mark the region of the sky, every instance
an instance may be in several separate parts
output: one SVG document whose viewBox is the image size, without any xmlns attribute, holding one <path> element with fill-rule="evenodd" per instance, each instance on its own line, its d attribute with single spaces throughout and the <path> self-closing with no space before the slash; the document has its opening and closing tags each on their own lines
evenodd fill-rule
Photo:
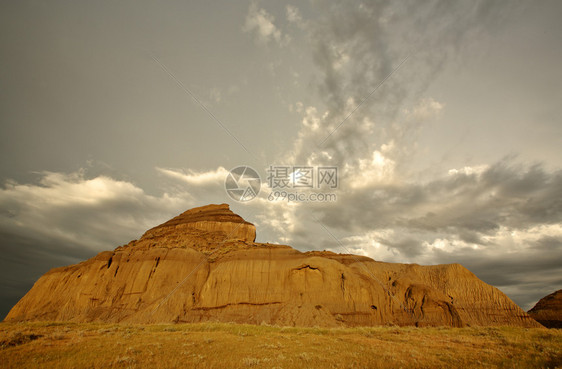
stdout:
<svg viewBox="0 0 562 369">
<path fill-rule="evenodd" d="M 499 288 L 526 311 L 544 296 L 562 287 L 562 116 L 559 112 L 562 95 L 561 1 L 337 1 L 310 0 L 297 2 L 271 1 L 23 1 L 0 1 L 0 316 L 4 316 L 40 276 L 52 268 L 76 263 L 139 238 L 144 231 L 190 208 L 211 203 L 230 203 L 231 209 L 257 226 L 257 241 L 288 244 L 300 250 L 328 250 L 366 255 L 380 261 L 423 264 L 460 263 L 486 282 Z M 319 167 L 337 167 L 337 187 L 277 188 L 266 179 L 278 174 L 273 169 L 308 167 L 317 177 Z M 231 168 L 251 166 L 261 177 L 259 196 L 245 203 L 231 199 L 224 185 Z M 280 193 L 333 194 L 333 201 L 288 201 Z"/>
</svg>

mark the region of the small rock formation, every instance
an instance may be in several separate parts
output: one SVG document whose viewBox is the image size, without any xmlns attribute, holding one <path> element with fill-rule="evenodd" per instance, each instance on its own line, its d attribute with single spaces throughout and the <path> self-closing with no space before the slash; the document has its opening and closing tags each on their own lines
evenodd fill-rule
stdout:
<svg viewBox="0 0 562 369">
<path fill-rule="evenodd" d="M 562 289 L 561 289 L 540 299 L 534 307 L 528 312 L 530 316 L 547 328 L 562 328 Z"/>
<path fill-rule="evenodd" d="M 227 204 L 191 209 L 163 224 L 149 230 L 139 239 L 75 265 L 53 269 L 41 277 L 27 294 L 15 305 L 7 316 L 6 321 L 38 320 L 47 321 L 152 323 L 216 321 L 258 324 L 264 323 L 288 326 L 367 326 L 393 324 L 398 325 L 432 326 L 503 325 L 537 327 L 541 326 L 495 287 L 486 284 L 460 264 L 426 266 L 378 262 L 367 257 L 314 251 L 304 253 L 284 245 L 255 243 L 255 227 L 231 211 Z"/>
<path fill-rule="evenodd" d="M 149 230 L 141 237 L 140 242 L 151 242 L 155 245 L 165 245 L 170 248 L 181 247 L 190 247 L 200 251 L 208 249 L 206 246 L 213 245 L 220 243 L 254 243 L 256 236 L 256 230 L 254 225 L 246 221 L 241 217 L 230 210 L 228 204 L 223 204 L 219 205 L 209 205 L 189 210 L 156 227 Z"/>
</svg>

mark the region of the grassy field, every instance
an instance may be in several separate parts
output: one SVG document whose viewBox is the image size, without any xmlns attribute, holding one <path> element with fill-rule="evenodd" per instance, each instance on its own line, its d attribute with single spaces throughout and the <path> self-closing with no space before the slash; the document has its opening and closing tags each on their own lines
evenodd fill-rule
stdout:
<svg viewBox="0 0 562 369">
<path fill-rule="evenodd" d="M 0 368 L 271 368 L 481 368 L 562 368 L 562 330 L 510 328 L 409 328 L 387 327 L 339 329 L 305 328 L 291 328 L 214 323 L 167 325 L 129 325 L 50 323 L 0 323 Z"/>
</svg>

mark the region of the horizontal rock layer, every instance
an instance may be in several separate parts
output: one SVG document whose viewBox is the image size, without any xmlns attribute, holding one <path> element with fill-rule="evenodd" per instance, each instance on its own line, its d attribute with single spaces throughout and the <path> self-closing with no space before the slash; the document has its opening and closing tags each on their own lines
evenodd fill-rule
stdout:
<svg viewBox="0 0 562 369">
<path fill-rule="evenodd" d="M 241 217 L 230 210 L 228 204 L 222 204 L 220 205 L 209 205 L 189 210 L 160 225 L 149 230 L 141 237 L 140 242 L 147 242 L 153 246 L 159 245 L 165 247 L 191 247 L 201 250 L 201 248 L 208 249 L 206 246 L 219 244 L 226 241 L 232 241 L 236 240 L 247 243 L 254 243 L 256 236 L 256 230 L 254 225 L 246 221 Z"/>
<path fill-rule="evenodd" d="M 529 315 L 547 328 L 562 328 L 562 290 L 558 290 L 551 294 L 544 297 L 529 311 Z"/>
<path fill-rule="evenodd" d="M 540 326 L 499 290 L 483 282 L 459 264 L 426 266 L 377 262 L 369 258 L 328 252 L 300 252 L 288 246 L 254 243 L 255 227 L 230 211 L 227 205 L 212 205 L 189 211 L 149 231 L 140 239 L 76 265 L 54 269 L 42 276 L 6 317 L 7 321 L 42 320 L 88 322 L 93 321 L 139 323 L 217 321 L 259 324 L 263 323 L 304 326 L 364 326 L 389 324 L 426 326 L 507 325 L 534 327 Z M 233 223 L 245 227 L 240 233 Z"/>
</svg>

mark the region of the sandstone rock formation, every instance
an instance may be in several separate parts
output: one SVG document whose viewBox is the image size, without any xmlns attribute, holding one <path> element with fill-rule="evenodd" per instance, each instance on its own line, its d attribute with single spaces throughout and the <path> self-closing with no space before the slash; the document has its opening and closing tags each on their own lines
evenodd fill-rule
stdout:
<svg viewBox="0 0 562 369">
<path fill-rule="evenodd" d="M 551 294 L 544 297 L 528 312 L 530 316 L 546 327 L 549 328 L 562 328 L 562 289 L 557 291 L 556 291 Z"/>
<path fill-rule="evenodd" d="M 479 280 L 476 276 L 459 264 L 426 266 L 378 262 L 366 257 L 328 252 L 300 252 L 288 246 L 255 243 L 255 227 L 230 211 L 227 204 L 192 209 L 146 232 L 140 239 L 111 251 L 107 251 L 76 265 L 53 269 L 41 277 L 27 294 L 17 303 L 6 317 L 6 321 L 45 320 L 86 322 L 94 321 L 138 323 L 218 321 L 242 323 L 311 326 L 360 326 L 392 324 L 425 326 L 508 325 L 532 327 L 540 326 L 499 290 Z"/>
</svg>

